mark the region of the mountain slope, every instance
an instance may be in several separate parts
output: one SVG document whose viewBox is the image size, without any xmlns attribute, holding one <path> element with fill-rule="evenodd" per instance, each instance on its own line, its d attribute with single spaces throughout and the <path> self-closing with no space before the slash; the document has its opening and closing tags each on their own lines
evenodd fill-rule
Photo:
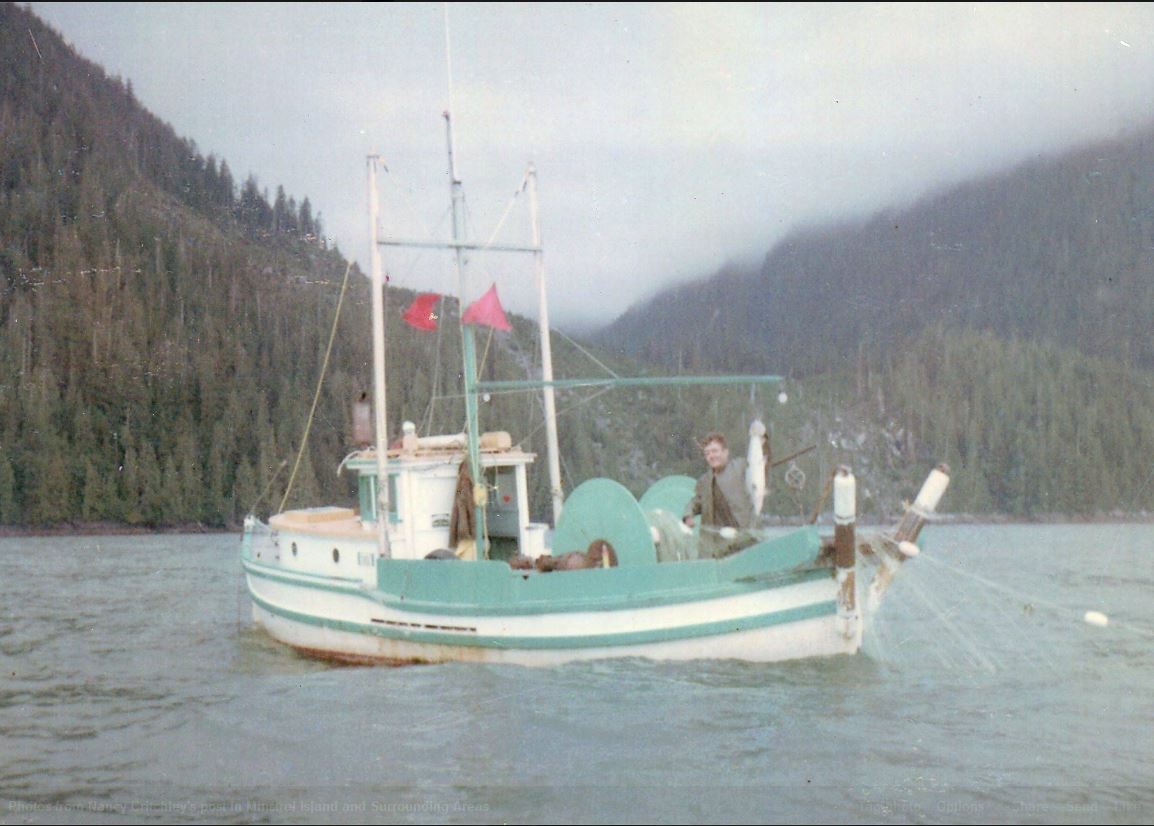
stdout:
<svg viewBox="0 0 1154 826">
<path fill-rule="evenodd" d="M 1154 340 L 1149 333 L 1154 313 L 1154 131 L 1144 131 L 943 192 L 904 210 L 879 215 L 857 225 L 808 229 L 772 249 L 756 272 L 729 268 L 708 279 L 669 291 L 627 312 L 596 339 L 614 350 L 683 370 L 783 372 L 824 391 L 806 402 L 814 412 L 791 426 L 833 449 L 830 455 L 872 469 L 866 483 L 878 488 L 889 472 L 946 460 L 955 468 L 949 508 L 1018 514 L 1131 512 L 1154 509 L 1154 485 L 1148 459 L 1154 450 Z"/>
<path fill-rule="evenodd" d="M 724 271 L 703 282 L 678 288 L 630 310 L 597 337 L 599 341 L 628 353 L 674 365 L 779 370 L 801 375 L 829 370 L 857 356 L 860 348 L 878 355 L 934 324 L 1044 341 L 1145 369 L 1154 368 L 1154 342 L 1147 332 L 1154 310 L 1154 131 L 1148 131 L 1052 159 L 1033 162 L 1006 175 L 950 190 L 898 212 L 879 215 L 860 226 L 829 227 L 798 233 L 771 251 L 757 272 Z M 686 332 L 673 340 L 665 333 L 672 328 Z"/>
<path fill-rule="evenodd" d="M 271 205 L 252 177 L 236 188 L 226 162 L 201 156 L 194 146 L 141 107 L 127 85 L 82 58 L 32 14 L 10 3 L 0 5 L 0 299 L 0 522 L 39 525 L 82 519 L 146 524 L 233 522 L 253 501 L 289 445 L 299 438 L 299 422 L 281 400 L 312 389 L 344 261 L 314 240 L 321 231 L 309 204 L 278 196 Z M 320 484 L 307 466 L 302 489 Z M 282 373 L 268 370 L 272 363 L 292 365 Z M 346 369 L 333 382 L 353 383 Z"/>
<path fill-rule="evenodd" d="M 321 368 L 347 262 L 316 239 L 323 234 L 309 204 L 278 191 L 271 200 L 251 175 L 238 187 L 225 161 L 203 155 L 136 102 L 129 87 L 76 54 L 34 16 L 11 3 L 0 8 L 0 525 L 49 526 L 87 521 L 139 525 L 232 526 L 253 507 L 262 515 L 280 506 Z M 792 517 L 812 511 L 830 469 L 850 461 L 861 482 L 864 514 L 893 514 L 932 464 L 946 459 L 956 471 L 948 509 L 1026 513 L 1154 508 L 1145 459 L 1154 451 L 1154 400 L 1149 378 L 1082 350 L 1111 351 L 1119 331 L 1142 320 L 1146 253 L 1115 256 L 1133 266 L 1126 277 L 1088 291 L 1081 300 L 1121 306 L 1130 321 L 1108 318 L 1100 340 L 1069 334 L 1057 302 L 1025 319 L 1079 344 L 1027 344 L 950 327 L 970 311 L 956 300 L 958 245 L 993 236 L 994 227 L 953 203 L 930 219 L 909 215 L 894 230 L 881 219 L 850 234 L 813 231 L 772 253 L 762 273 L 724 273 L 709 289 L 738 298 L 713 305 L 689 286 L 675 307 L 693 308 L 663 321 L 680 339 L 650 331 L 637 349 L 684 367 L 780 371 L 782 358 L 795 375 L 784 407 L 749 389 L 649 389 L 559 393 L 562 468 L 567 490 L 596 474 L 620 480 L 637 495 L 663 474 L 701 472 L 696 437 L 720 429 L 740 451 L 751 416 L 769 418 L 777 455 L 816 444 L 798 463 L 809 479 L 803 491 L 784 486 L 779 468 L 769 512 Z M 347 480 L 331 471 L 350 446 L 350 405 L 369 384 L 368 286 L 354 268 L 311 436 L 287 505 L 353 501 Z M 457 432 L 462 423 L 455 302 L 442 307 L 444 335 L 416 332 L 396 321 L 412 294 L 388 289 L 390 430 L 409 418 L 424 432 Z M 539 375 L 532 324 L 514 317 L 514 332 L 485 342 L 484 376 L 505 379 Z M 527 450 L 542 449 L 537 396 L 496 394 L 482 406 L 482 427 L 507 429 Z M 1104 238 L 1149 237 L 1145 171 L 1129 178 L 1130 225 L 1105 218 Z M 557 334 L 552 345 L 558 377 L 580 377 L 603 369 Z M 1092 238 L 1072 231 L 1065 272 L 1086 271 Z M 540 468 L 532 477 L 535 517 L 548 511 L 547 479 Z M 779 326 L 766 330 L 759 308 L 771 278 Z M 623 376 L 650 369 L 599 353 L 595 357 Z M 932 265 L 889 284 L 888 272 L 907 259 Z M 1079 233 L 1095 227 L 1082 207 L 1068 207 Z M 1140 364 L 1149 342 L 1137 338 L 1125 358 Z M 994 203 L 982 184 L 967 197 L 983 209 Z M 1056 200 L 1057 184 L 1036 184 Z M 981 272 L 999 271 L 992 255 Z M 891 337 L 907 346 L 886 351 Z"/>
<path fill-rule="evenodd" d="M 192 141 L 180 137 L 136 102 L 130 87 L 77 54 L 35 16 L 13 4 L 0 4 L 0 386 L 0 525 L 42 526 L 81 521 L 142 525 L 234 525 L 252 507 L 262 514 L 279 507 L 321 368 L 347 262 L 315 240 L 322 232 L 306 198 L 300 205 L 280 191 L 271 201 L 251 176 L 238 187 L 225 161 L 201 155 Z M 370 383 L 369 292 L 365 278 L 353 270 L 309 445 L 287 505 L 353 501 L 347 479 L 330 471 L 350 448 L 351 406 Z M 423 431 L 459 431 L 464 414 L 456 384 L 460 363 L 454 301 L 442 309 L 445 336 L 416 332 L 396 318 L 413 294 L 390 288 L 388 382 L 391 431 L 409 418 Z M 623 393 L 586 402 L 576 393 L 562 395 L 561 435 L 567 489 L 600 472 L 641 489 L 656 473 L 639 452 L 653 441 L 625 411 L 647 403 L 645 394 Z M 483 370 L 497 378 L 523 378 L 538 371 L 532 327 L 514 318 L 515 336 L 496 335 Z M 498 395 L 482 407 L 483 427 L 508 429 L 528 450 L 542 441 L 534 398 Z M 558 376 L 587 375 L 589 368 L 574 346 L 554 340 Z M 548 502 L 547 479 L 536 473 L 534 506 L 543 514 Z M 692 457 L 693 441 L 688 429 L 673 454 Z"/>
</svg>

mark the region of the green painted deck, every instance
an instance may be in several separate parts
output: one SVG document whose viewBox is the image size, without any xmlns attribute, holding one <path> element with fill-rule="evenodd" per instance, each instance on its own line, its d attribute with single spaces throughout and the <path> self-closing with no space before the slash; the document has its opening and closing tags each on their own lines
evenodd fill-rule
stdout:
<svg viewBox="0 0 1154 826">
<path fill-rule="evenodd" d="M 666 605 L 721 597 L 830 577 L 832 569 L 812 567 L 821 546 L 816 528 L 804 528 L 789 535 L 761 542 L 727 558 L 542 573 L 515 571 L 505 563 L 493 561 L 469 562 L 410 560 L 378 560 L 378 598 L 385 603 L 413 611 L 479 615 L 550 613 L 594 610 L 598 611 Z"/>
</svg>

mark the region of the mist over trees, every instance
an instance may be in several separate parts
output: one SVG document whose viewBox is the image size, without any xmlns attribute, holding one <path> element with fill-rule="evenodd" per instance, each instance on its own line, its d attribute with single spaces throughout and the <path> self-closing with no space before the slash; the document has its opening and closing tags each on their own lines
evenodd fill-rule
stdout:
<svg viewBox="0 0 1154 826">
<path fill-rule="evenodd" d="M 321 221 L 307 197 L 298 202 L 278 185 L 272 199 L 252 174 L 239 183 L 225 159 L 207 156 L 139 105 L 130 86 L 80 57 L 34 15 L 12 4 L 0 4 L 0 292 L 0 525 L 45 526 L 79 522 L 107 522 L 144 526 L 184 525 L 235 526 L 251 508 L 263 516 L 280 505 L 318 379 L 348 262 L 325 243 Z M 328 372 L 305 455 L 286 507 L 355 501 L 349 478 L 334 472 L 351 445 L 351 404 L 369 387 L 371 351 L 368 281 L 353 267 Z M 456 303 L 447 299 L 441 309 L 443 335 L 414 331 L 398 321 L 413 293 L 389 288 L 389 430 L 396 436 L 404 419 L 416 421 L 422 433 L 463 429 Z M 628 436 L 608 424 L 614 412 L 602 402 L 595 417 L 580 405 L 563 413 L 566 485 L 570 488 L 595 471 L 614 472 L 623 461 L 639 467 Z M 522 379 L 539 369 L 531 324 L 515 318 L 516 335 L 498 335 L 486 347 L 485 376 Z M 498 396 L 482 407 L 482 427 L 507 429 L 528 449 L 543 441 L 536 397 Z M 559 373 L 580 376 L 575 347 L 561 340 L 553 342 Z M 548 479 L 533 474 L 534 508 L 544 515 L 548 507 Z"/>
<path fill-rule="evenodd" d="M 952 189 L 902 210 L 888 212 L 851 226 L 825 227 L 799 232 L 773 249 L 756 271 L 727 268 L 705 281 L 678 287 L 632 309 L 596 337 L 599 343 L 620 353 L 687 371 L 718 370 L 783 372 L 800 381 L 841 375 L 847 412 L 867 382 L 879 404 L 863 407 L 862 433 L 898 428 L 908 435 L 911 461 L 950 460 L 958 474 L 948 505 L 951 509 L 1019 514 L 1129 511 L 1154 509 L 1149 456 L 1154 452 L 1154 341 L 1149 332 L 1154 314 L 1154 130 L 1147 130 L 1051 159 L 1039 159 L 1012 172 Z"/>
<path fill-rule="evenodd" d="M 790 403 L 777 405 L 775 391 L 682 389 L 560 393 L 562 467 L 566 491 L 590 476 L 611 476 L 638 494 L 662 475 L 701 472 L 697 438 L 715 429 L 741 446 L 751 416 L 768 418 L 776 455 L 816 444 L 798 464 L 810 478 L 806 491 L 790 489 L 776 470 L 769 512 L 794 517 L 810 512 L 827 473 L 841 461 L 855 465 L 866 515 L 893 514 L 938 460 L 955 469 L 948 510 L 1026 515 L 1154 509 L 1149 457 L 1154 449 L 1154 348 L 1148 330 L 1154 307 L 1154 139 L 1148 133 L 1028 166 L 1009 176 L 969 185 L 859 226 L 808 230 L 772 251 L 758 272 L 728 271 L 635 308 L 603 334 L 595 362 L 558 333 L 552 341 L 558 377 L 599 372 L 784 372 Z M 0 396 L 0 525 L 122 524 L 233 527 L 251 508 L 263 516 L 279 507 L 309 412 L 348 262 L 325 239 L 321 218 L 310 201 L 236 172 L 143 109 L 127 84 L 80 57 L 28 10 L 0 3 Z M 354 502 L 350 479 L 334 470 L 351 445 L 351 404 L 370 384 L 369 289 L 354 267 L 312 433 L 287 506 Z M 413 294 L 389 288 L 389 431 L 412 419 L 423 434 L 463 428 L 456 303 L 441 306 L 442 333 L 417 332 L 398 322 Z M 539 375 L 533 324 L 513 317 L 514 332 L 483 340 L 484 376 L 505 379 Z M 538 396 L 495 394 L 481 409 L 483 429 L 505 429 L 529 451 L 544 448 Z M 548 479 L 542 467 L 530 475 L 534 515 L 548 518 Z"/>
</svg>

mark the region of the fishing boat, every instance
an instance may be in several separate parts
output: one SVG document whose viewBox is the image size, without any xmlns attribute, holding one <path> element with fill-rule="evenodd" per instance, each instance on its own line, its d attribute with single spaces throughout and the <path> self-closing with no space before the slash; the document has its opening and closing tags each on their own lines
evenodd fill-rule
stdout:
<svg viewBox="0 0 1154 826">
<path fill-rule="evenodd" d="M 855 653 L 898 568 L 919 552 L 916 540 L 948 485 L 948 468 L 933 468 L 917 497 L 893 527 L 866 535 L 855 530 L 855 481 L 850 469 L 842 466 L 831 480 L 834 532 L 824 537 L 813 524 L 776 536 L 722 529 L 723 554 L 699 555 L 697 542 L 710 526 L 690 527 L 681 519 L 696 487 L 693 478 L 672 475 L 653 484 L 639 500 L 612 479 L 591 479 L 562 495 L 554 396 L 556 389 L 599 385 L 774 384 L 777 376 L 574 379 L 553 378 L 534 168 L 525 174 L 532 213 L 533 242 L 522 246 L 470 243 L 463 234 L 461 183 L 454 167 L 451 119 L 445 113 L 454 233 L 448 242 L 407 241 L 379 235 L 375 155 L 368 160 L 374 358 L 373 445 L 348 456 L 342 466 L 357 478 L 358 504 L 281 511 L 265 523 L 251 515 L 245 519 L 241 556 L 255 621 L 274 638 L 304 653 L 348 662 L 401 664 L 458 661 L 542 666 L 596 658 L 728 659 L 765 662 Z M 386 411 L 382 247 L 399 245 L 444 248 L 455 256 L 461 308 L 470 294 L 462 260 L 467 251 L 525 253 L 536 261 L 542 376 L 529 381 L 483 381 L 478 378 L 475 340 L 467 309 L 461 315 L 466 431 L 457 434 L 422 435 L 408 422 L 399 441 L 389 444 Z M 536 458 L 503 431 L 480 432 L 477 401 L 482 394 L 513 389 L 542 392 L 554 524 L 532 521 L 527 479 Z M 765 462 L 757 447 L 764 428 L 751 430 L 750 485 L 764 484 Z M 468 307 L 487 308 L 489 292 Z"/>
</svg>

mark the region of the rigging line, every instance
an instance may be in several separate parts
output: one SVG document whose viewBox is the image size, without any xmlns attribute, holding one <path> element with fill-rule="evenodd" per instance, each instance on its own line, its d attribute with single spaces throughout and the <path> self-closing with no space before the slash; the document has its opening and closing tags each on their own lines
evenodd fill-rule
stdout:
<svg viewBox="0 0 1154 826">
<path fill-rule="evenodd" d="M 550 332 L 555 332 L 585 355 L 596 364 L 616 379 L 621 377 L 610 368 L 599 360 L 591 353 L 574 340 L 567 335 L 560 329 L 554 329 Z"/>
<path fill-rule="evenodd" d="M 421 217 L 411 190 L 406 190 L 393 178 L 389 169 L 385 166 L 385 179 L 394 190 L 409 201 L 410 212 L 417 220 L 426 238 L 433 239 L 440 228 L 451 213 L 451 208 L 446 208 L 441 214 L 437 222 L 431 230 Z M 443 325 L 438 323 L 434 367 L 429 402 L 422 418 L 425 423 L 424 433 L 432 432 L 439 381 L 443 335 Z M 405 273 L 415 271 L 418 265 L 429 250 L 421 248 L 410 258 L 405 267 Z M 442 319 L 444 314 L 444 302 L 446 291 L 442 288 L 446 276 L 443 262 L 441 266 L 440 307 Z"/>
<path fill-rule="evenodd" d="M 489 327 L 485 345 L 481 356 L 478 362 L 477 375 L 480 376 L 484 370 L 487 357 L 493 339 L 494 327 Z"/>
<path fill-rule="evenodd" d="M 463 199 L 465 218 L 465 233 L 467 238 L 470 234 L 469 231 L 473 224 L 470 204 L 466 195 Z M 496 278 L 490 271 L 485 262 L 485 256 L 479 256 L 477 265 L 475 265 L 485 279 L 491 279 L 495 284 Z M 471 267 L 474 266 L 473 257 L 468 257 L 465 263 Z M 492 244 L 494 239 L 490 239 L 485 246 Z"/>
<path fill-rule="evenodd" d="M 526 388 L 511 388 L 484 390 L 483 392 L 491 397 L 523 394 L 538 394 L 540 387 L 528 387 Z M 569 410 L 588 402 L 602 394 L 619 388 L 610 386 L 598 388 L 596 393 L 564 410 Z M 449 400 L 464 399 L 466 394 L 462 393 L 441 395 L 441 399 Z M 576 391 L 586 389 L 593 389 L 582 385 L 581 387 L 570 387 L 558 388 L 558 392 Z"/>
<path fill-rule="evenodd" d="M 951 620 L 938 603 L 927 594 L 923 593 L 921 588 L 911 588 L 913 595 L 929 609 L 962 646 L 968 650 L 972 658 L 971 662 L 975 662 L 982 665 L 991 673 L 997 672 L 998 667 L 991 659 L 983 654 L 977 644 L 969 636 L 964 633 L 958 625 Z"/>
<path fill-rule="evenodd" d="M 527 396 L 526 415 L 524 427 L 522 432 L 528 432 L 532 427 L 538 405 L 535 401 L 535 396 Z M 543 409 L 543 399 L 540 404 Z"/>
<path fill-rule="evenodd" d="M 1020 599 L 1024 598 L 1035 604 L 1044 606 L 1060 614 L 1076 613 L 1076 609 L 1054 603 L 1031 594 L 1013 589 L 973 573 L 959 569 L 931 556 L 925 556 L 925 560 L 934 564 L 942 566 L 956 573 L 970 577 L 987 586 L 1003 592 Z M 1154 631 L 1137 627 L 1126 623 L 1120 623 L 1111 618 L 1110 627 L 1119 627 L 1140 635 L 1154 638 Z"/>
<path fill-rule="evenodd" d="M 430 396 L 426 412 L 425 433 L 432 433 L 435 403 L 439 397 L 439 379 L 441 364 L 441 354 L 444 323 L 444 307 L 445 297 L 443 293 L 438 303 L 440 314 L 435 345 L 435 354 L 433 375 L 430 386 Z"/>
<path fill-rule="evenodd" d="M 1050 651 L 1046 651 L 1044 640 L 1042 643 L 1030 636 L 1029 629 L 1024 627 L 1021 621 L 1022 613 L 1006 606 L 1011 605 L 1005 599 L 991 593 L 986 589 L 974 588 L 969 590 L 976 591 L 976 596 L 966 597 L 990 606 L 990 610 L 1001 616 L 1000 627 L 1010 629 L 1011 633 L 1017 633 L 1023 644 L 1024 651 L 1032 648 L 1034 653 L 1043 660 L 1053 673 L 1057 673 L 1059 668 L 1055 659 L 1050 652 L 1056 652 L 1056 646 L 1049 644 Z M 938 592 L 945 592 L 945 572 L 943 571 L 942 582 L 938 583 L 941 587 L 933 588 Z"/>
<path fill-rule="evenodd" d="M 616 388 L 611 387 L 606 387 L 598 390 L 589 396 L 576 402 L 569 406 L 556 411 L 556 416 L 560 416 L 570 411 L 586 404 L 590 403 L 598 397 Z M 545 426 L 544 423 L 540 423 L 533 430 L 524 437 L 524 441 L 530 439 Z M 542 404 L 540 397 L 537 397 L 538 402 Z M 530 391 L 517 391 L 520 392 L 532 392 Z"/>
<path fill-rule="evenodd" d="M 514 193 L 510 201 L 506 207 L 494 230 L 489 239 L 484 245 L 486 248 L 492 245 L 496 241 L 499 234 L 512 209 L 520 195 L 526 188 L 528 181 L 528 176 L 526 173 L 519 187 Z"/>
<path fill-rule="evenodd" d="M 284 494 L 277 511 L 282 513 L 291 492 L 308 440 L 311 428 L 336 335 L 341 311 L 349 280 L 352 264 L 351 259 L 346 268 L 338 300 L 333 322 L 312 405 L 306 423 L 300 447 Z M 387 297 L 387 286 L 384 291 Z"/>
<path fill-rule="evenodd" d="M 421 215 L 419 206 L 412 192 L 402 187 L 392 179 L 391 174 L 386 174 L 384 177 L 399 196 L 408 202 L 407 207 L 409 214 L 415 218 L 426 238 L 430 240 L 435 240 L 435 234 L 452 212 L 450 207 L 445 208 L 439 215 L 435 224 L 430 228 Z M 426 248 L 419 248 L 417 258 L 430 251 Z"/>
<path fill-rule="evenodd" d="M 521 184 L 506 207 L 503 213 L 491 235 L 480 249 L 488 249 L 497 239 L 501 230 L 520 194 L 526 189 L 529 175 L 525 174 Z M 467 228 L 473 224 L 470 205 L 467 196 L 464 201 Z M 484 263 L 476 264 L 485 277 L 496 280 Z M 472 259 L 467 263 L 472 264 Z"/>
<path fill-rule="evenodd" d="M 925 586 L 924 581 L 915 580 L 915 589 L 920 589 L 924 599 L 928 600 L 927 604 L 937 606 L 938 619 L 950 626 L 956 616 L 957 622 L 953 632 L 972 649 L 987 657 L 991 664 L 1003 670 L 1006 662 L 997 656 L 997 649 L 980 637 L 977 627 L 971 628 L 973 624 L 963 620 L 963 613 L 968 607 L 964 597 L 953 589 L 933 589 Z"/>
<path fill-rule="evenodd" d="M 489 247 L 496 241 L 503 226 L 521 194 L 525 191 L 528 181 L 528 174 L 526 173 L 523 178 L 521 183 L 512 196 L 489 238 L 482 247 L 485 248 Z M 467 195 L 463 196 L 467 219 L 472 218 Z"/>
<path fill-rule="evenodd" d="M 1147 487 L 1154 478 L 1154 471 L 1153 469 L 1144 482 L 1139 488 L 1133 499 L 1130 509 L 1131 513 L 1138 508 L 1139 502 Z"/>
<path fill-rule="evenodd" d="M 587 397 L 557 411 L 556 415 L 560 416 L 586 404 L 590 403 L 600 396 L 618 388 L 610 387 L 601 387 Z M 541 403 L 540 397 L 536 395 L 536 389 L 527 388 L 519 389 L 485 391 L 491 396 L 521 394 L 531 394 Z M 464 393 L 457 393 L 440 396 L 441 400 L 454 400 L 466 398 Z M 522 439 L 529 439 L 543 428 L 545 424 L 540 424 Z"/>
<path fill-rule="evenodd" d="M 256 507 L 264 498 L 268 493 L 270 489 L 288 463 L 287 458 L 281 462 L 276 471 L 256 500 L 252 504 L 248 510 L 250 514 L 254 513 Z"/>
<path fill-rule="evenodd" d="M 559 455 L 559 463 L 562 467 L 564 476 L 563 485 L 566 481 L 570 490 L 577 486 L 572 483 L 575 478 L 564 455 Z"/>
<path fill-rule="evenodd" d="M 485 345 L 482 353 L 477 365 L 477 375 L 480 376 L 485 367 L 485 363 L 493 339 L 494 327 L 489 327 Z M 465 427 L 466 432 L 468 423 L 466 418 Z M 465 394 L 461 394 L 462 399 Z"/>
<path fill-rule="evenodd" d="M 451 208 L 446 208 L 441 214 L 431 230 L 422 218 L 415 199 L 412 192 L 401 187 L 399 183 L 393 179 L 391 174 L 386 166 L 384 178 L 397 193 L 407 200 L 409 213 L 416 219 L 425 237 L 431 240 L 435 239 L 435 234 L 445 222 L 446 218 L 451 214 Z M 430 250 L 426 248 L 420 248 L 414 253 L 407 266 L 408 271 L 414 269 L 416 265 Z"/>
</svg>

